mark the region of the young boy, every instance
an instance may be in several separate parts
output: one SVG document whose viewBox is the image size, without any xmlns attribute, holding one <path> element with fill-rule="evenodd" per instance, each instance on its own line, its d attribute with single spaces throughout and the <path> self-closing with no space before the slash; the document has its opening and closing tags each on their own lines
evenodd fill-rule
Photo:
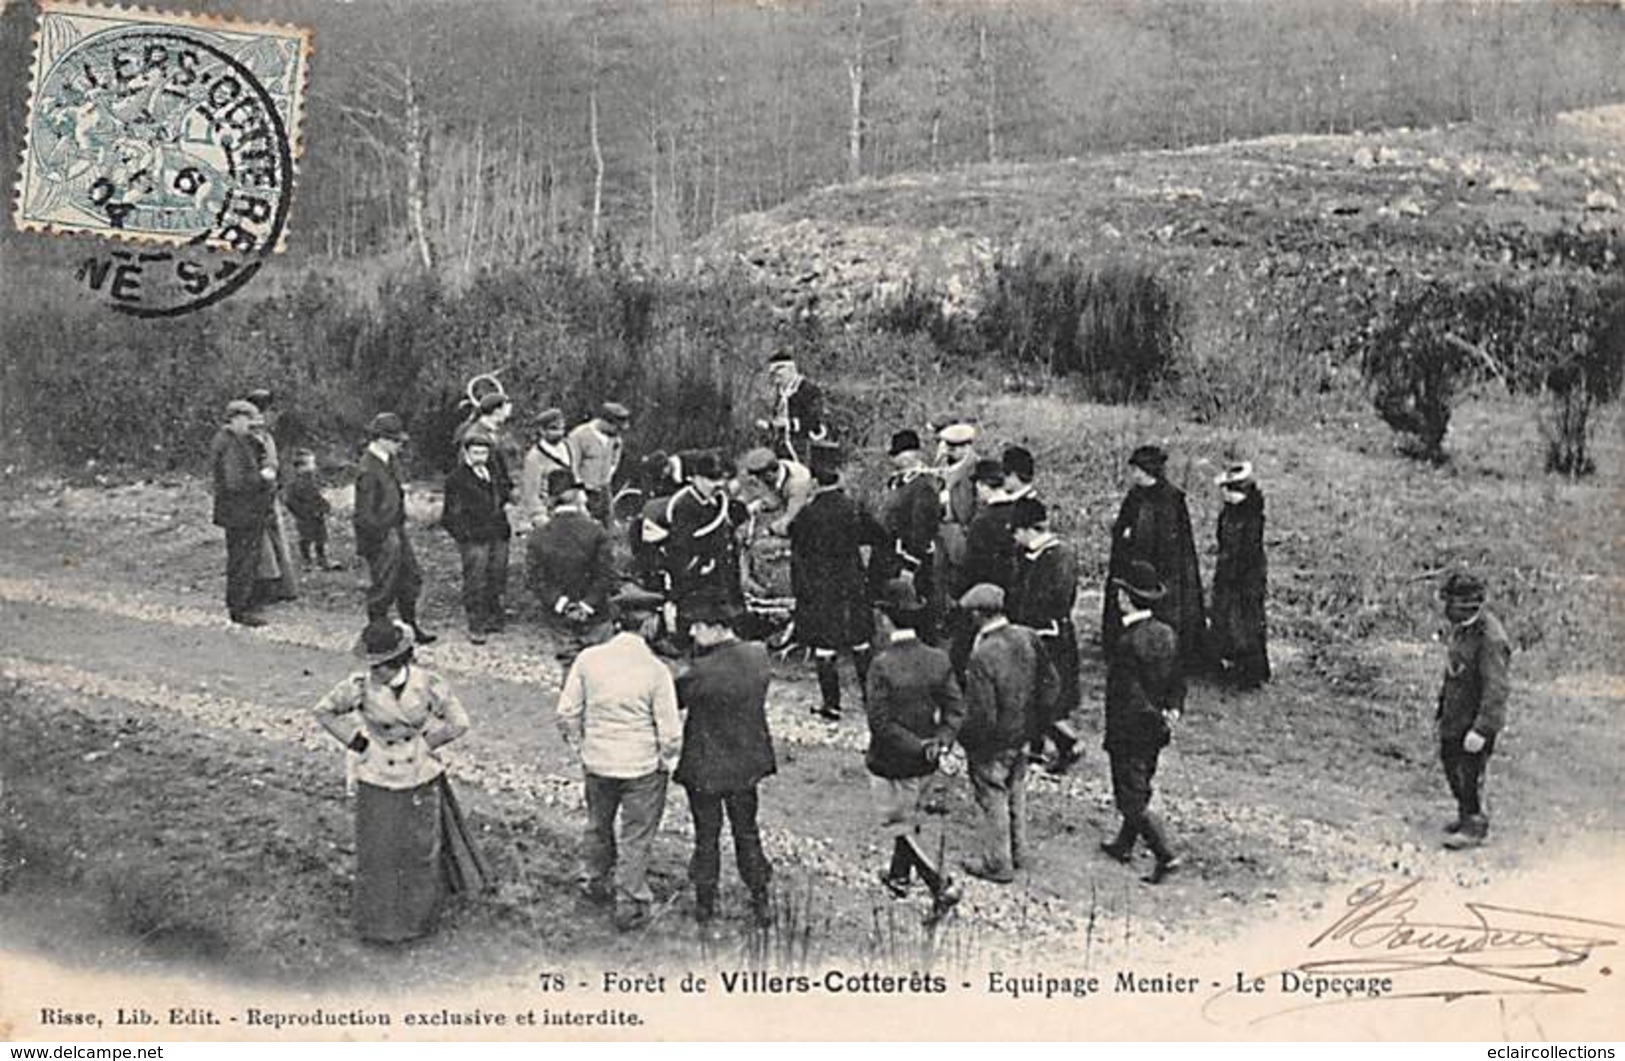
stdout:
<svg viewBox="0 0 1625 1061">
<path fill-rule="evenodd" d="M 299 538 L 299 548 L 303 565 L 310 568 L 314 556 L 315 566 L 327 570 L 338 570 L 344 567 L 341 563 L 329 560 L 326 553 L 327 535 L 326 521 L 331 505 L 324 496 L 316 477 L 316 463 L 314 454 L 309 449 L 296 449 L 293 455 L 294 473 L 284 490 L 283 503 L 294 517 Z"/>
</svg>

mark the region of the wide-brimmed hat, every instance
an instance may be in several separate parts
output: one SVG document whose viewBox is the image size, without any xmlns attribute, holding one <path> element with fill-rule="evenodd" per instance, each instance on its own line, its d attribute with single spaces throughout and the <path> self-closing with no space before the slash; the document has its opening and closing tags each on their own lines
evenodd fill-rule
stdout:
<svg viewBox="0 0 1625 1061">
<path fill-rule="evenodd" d="M 626 405 L 614 401 L 602 403 L 600 410 L 600 415 L 603 419 L 624 425 L 631 420 L 631 413 Z"/>
<path fill-rule="evenodd" d="M 1128 463 L 1154 476 L 1160 476 L 1168 461 L 1168 454 L 1162 447 L 1151 444 L 1138 446 L 1129 457 Z"/>
<path fill-rule="evenodd" d="M 226 406 L 226 414 L 228 418 L 243 415 L 251 418 L 260 415 L 260 410 L 250 402 L 242 399 L 235 399 L 228 402 Z"/>
<path fill-rule="evenodd" d="M 1127 565 L 1124 574 L 1111 578 L 1111 584 L 1125 590 L 1133 596 L 1145 601 L 1154 601 L 1163 597 L 1167 590 L 1154 565 L 1144 560 L 1132 560 Z"/>
<path fill-rule="evenodd" d="M 921 450 L 922 444 L 918 432 L 912 429 L 903 429 L 894 433 L 891 437 L 887 455 L 894 457 L 905 452 Z"/>
<path fill-rule="evenodd" d="M 368 434 L 374 438 L 383 438 L 398 441 L 406 441 L 409 437 L 399 416 L 392 412 L 380 412 L 373 417 L 368 426 Z"/>
<path fill-rule="evenodd" d="M 1466 605 L 1482 605 L 1487 600 L 1487 591 L 1484 583 L 1480 578 L 1465 572 L 1453 572 L 1438 589 L 1438 596 L 1441 602 Z"/>
<path fill-rule="evenodd" d="M 881 585 L 876 605 L 888 613 L 907 613 L 921 611 L 926 605 L 918 594 L 912 578 L 892 578 Z"/>
<path fill-rule="evenodd" d="M 609 603 L 617 611 L 622 613 L 635 612 L 656 612 L 665 604 L 665 599 L 661 594 L 650 591 L 634 583 L 627 583 L 619 588 L 611 597 Z"/>
<path fill-rule="evenodd" d="M 965 592 L 959 599 L 958 604 L 963 609 L 972 611 L 1001 612 L 1005 609 L 1005 591 L 1000 587 L 991 583 L 978 583 Z"/>
<path fill-rule="evenodd" d="M 411 626 L 402 622 L 379 618 L 366 626 L 352 650 L 354 655 L 366 661 L 369 666 L 376 666 L 401 657 L 415 646 L 415 633 Z"/>
<path fill-rule="evenodd" d="M 777 459 L 773 451 L 765 447 L 756 447 L 746 452 L 740 457 L 739 466 L 741 471 L 748 474 L 755 474 L 773 469 L 777 464 Z"/>
<path fill-rule="evenodd" d="M 1253 465 L 1249 462 L 1243 461 L 1229 465 L 1224 471 L 1214 478 L 1214 484 L 1221 486 L 1238 486 L 1251 482 L 1253 478 Z"/>
</svg>

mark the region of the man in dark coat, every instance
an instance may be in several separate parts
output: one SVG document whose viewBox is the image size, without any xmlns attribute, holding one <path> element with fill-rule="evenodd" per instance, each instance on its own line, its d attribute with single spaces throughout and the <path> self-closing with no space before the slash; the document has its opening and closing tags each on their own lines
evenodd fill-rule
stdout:
<svg viewBox="0 0 1625 1061">
<path fill-rule="evenodd" d="M 1159 446 L 1147 445 L 1136 448 L 1129 461 L 1132 484 L 1114 523 L 1108 565 L 1108 579 L 1122 577 L 1134 559 L 1148 562 L 1159 574 L 1166 590 L 1155 606 L 1156 616 L 1172 627 L 1178 636 L 1180 665 L 1186 674 L 1198 673 L 1203 667 L 1206 626 L 1200 572 L 1184 493 L 1165 479 L 1167 453 Z M 1107 592 L 1101 624 L 1103 643 L 1108 652 L 1123 628 L 1116 594 Z"/>
<path fill-rule="evenodd" d="M 1037 730 L 1037 720 L 1050 716 L 1058 693 L 1058 679 L 1033 631 L 1011 623 L 1006 614 L 1005 592 L 999 587 L 984 583 L 973 587 L 958 602 L 977 627 L 965 681 L 966 717 L 957 739 L 966 752 L 972 789 L 983 818 L 983 855 L 962 865 L 968 874 L 997 884 L 1011 883 L 1015 870 L 1029 863 L 1025 785 L 1028 764 L 1026 746 Z"/>
<path fill-rule="evenodd" d="M 1103 746 L 1108 754 L 1115 802 L 1123 820 L 1116 838 L 1102 844 L 1102 850 L 1119 862 L 1130 863 L 1137 838 L 1144 837 L 1157 862 L 1145 881 L 1157 885 L 1181 865 L 1171 850 L 1161 826 L 1149 808 L 1160 751 L 1170 742 L 1172 725 L 1184 710 L 1185 685 L 1178 659 L 1178 639 L 1172 627 L 1154 615 L 1152 609 L 1167 593 L 1154 568 L 1144 560 L 1133 560 L 1108 585 L 1107 594 L 1120 598 L 1116 612 L 1119 628 L 1108 652 Z"/>
<path fill-rule="evenodd" d="M 512 530 L 505 507 L 513 490 L 503 462 L 495 458 L 496 439 L 477 424 L 461 437 L 461 459 L 445 479 L 442 525 L 457 544 L 460 553 L 463 582 L 463 600 L 471 642 L 482 645 L 490 634 L 500 632 L 505 624 L 503 598 L 507 583 L 510 539 Z"/>
<path fill-rule="evenodd" d="M 887 545 L 872 557 L 870 575 L 873 590 L 895 577 L 910 576 L 927 609 L 917 632 L 929 642 L 935 642 L 939 618 L 943 608 L 937 581 L 935 549 L 942 513 L 939 483 L 924 463 L 920 435 L 910 428 L 894 433 L 888 451 L 894 470 L 888 480 L 879 510 L 879 519 L 887 534 Z"/>
<path fill-rule="evenodd" d="M 805 464 L 810 460 L 811 445 L 816 442 L 830 440 L 829 430 L 824 418 L 824 402 L 822 390 L 814 383 L 801 374 L 791 353 L 780 350 L 769 357 L 769 376 L 775 391 L 774 408 L 770 418 L 757 421 L 758 429 L 768 432 L 777 455 Z"/>
<path fill-rule="evenodd" d="M 1013 586 L 1008 599 L 1010 620 L 1035 631 L 1046 658 L 1058 674 L 1058 694 L 1052 712 L 1040 719 L 1032 750 L 1035 758 L 1046 762 L 1046 769 L 1053 774 L 1063 773 L 1078 761 L 1082 746 L 1070 719 L 1079 706 L 1080 684 L 1079 648 L 1071 615 L 1077 592 L 1077 563 L 1074 548 L 1049 529 L 1047 506 L 1030 495 L 1013 503 L 1011 514 L 1011 530 L 1017 549 Z M 1054 745 L 1054 756 L 1044 759 L 1046 739 Z"/>
<path fill-rule="evenodd" d="M 885 536 L 873 517 L 843 491 L 839 471 L 839 448 L 831 443 L 815 443 L 812 449 L 813 494 L 787 527 L 791 545 L 791 585 L 795 603 L 794 638 L 812 650 L 821 697 L 818 715 L 832 721 L 841 716 L 841 686 L 836 664 L 839 651 L 850 651 L 861 688 L 867 683 L 873 624 L 861 547 Z"/>
<path fill-rule="evenodd" d="M 1500 621 L 1485 608 L 1487 593 L 1482 580 L 1464 573 L 1453 573 L 1439 592 L 1449 626 L 1446 642 L 1447 665 L 1439 696 L 1436 716 L 1441 762 L 1458 809 L 1456 818 L 1446 826 L 1446 846 L 1453 849 L 1482 845 L 1488 835 L 1489 821 L 1483 807 L 1482 794 L 1486 765 L 1505 722 L 1509 686 L 1510 642 Z"/>
<path fill-rule="evenodd" d="M 1254 689 L 1270 678 L 1265 613 L 1267 567 L 1264 546 L 1264 498 L 1254 478 L 1251 464 L 1238 463 L 1216 478 L 1224 502 L 1217 523 L 1217 560 L 1212 585 L 1210 649 L 1225 679 L 1239 689 Z"/>
<path fill-rule="evenodd" d="M 685 632 L 690 624 L 685 611 L 690 602 L 702 597 L 719 598 L 738 604 L 743 600 L 735 532 L 740 515 L 724 487 L 726 476 L 715 452 L 701 451 L 689 455 L 682 468 L 687 484 L 669 499 L 665 510 L 667 535 L 663 548 L 670 578 L 671 596 L 676 605 L 678 629 Z"/>
<path fill-rule="evenodd" d="M 438 639 L 417 624 L 417 605 L 422 583 L 421 570 L 405 530 L 406 516 L 402 481 L 398 455 L 408 436 L 399 417 L 390 411 L 377 414 L 369 424 L 370 441 L 358 464 L 353 522 L 357 551 L 368 564 L 371 582 L 365 599 L 369 621 L 387 618 L 391 605 L 397 609 L 400 619 L 413 628 L 417 644 L 428 644 Z"/>
<path fill-rule="evenodd" d="M 582 648 L 602 640 L 609 622 L 609 599 L 615 577 L 613 547 L 610 532 L 587 511 L 585 488 L 568 469 L 554 469 L 544 486 L 547 496 L 554 501 L 554 510 L 546 521 L 531 532 L 526 547 L 526 583 L 554 630 L 565 641 L 558 656 L 572 659 Z"/>
<path fill-rule="evenodd" d="M 276 474 L 261 464 L 260 453 L 249 435 L 259 410 L 247 401 L 235 400 L 228 403 L 226 424 L 217 431 L 210 445 L 213 492 L 213 523 L 226 531 L 226 602 L 230 620 L 249 627 L 264 626 L 265 620 L 254 608 L 255 588 L 262 541 L 271 516 Z"/>
<path fill-rule="evenodd" d="M 964 719 L 965 703 L 945 652 L 920 642 L 914 625 L 925 606 L 909 580 L 899 578 L 882 586 L 879 605 L 887 619 L 885 643 L 867 674 L 866 711 L 870 737 L 865 759 L 883 825 L 893 840 L 889 866 L 881 872 L 881 882 L 895 898 L 906 898 L 917 872 L 934 899 L 926 924 L 935 924 L 959 901 L 961 894 L 951 877 L 923 851 L 920 837 L 922 805 L 926 780 L 936 773 L 941 756 L 953 743 Z"/>
<path fill-rule="evenodd" d="M 1010 502 L 1003 491 L 1005 474 L 1001 461 L 989 458 L 976 460 L 970 476 L 977 496 L 977 509 L 968 527 L 963 562 L 956 570 L 957 582 L 948 586 L 951 604 L 947 620 L 950 657 L 959 676 L 963 679 L 975 632 L 974 622 L 958 606 L 958 600 L 976 584 L 991 584 L 1008 591 L 1013 581 L 1015 546 L 1009 530 Z"/>
<path fill-rule="evenodd" d="M 752 917 L 759 926 L 770 921 L 769 890 L 771 867 L 764 853 L 757 823 L 759 781 L 776 772 L 776 761 L 765 710 L 770 674 L 768 653 L 762 644 L 739 639 L 732 626 L 739 612 L 736 606 L 722 598 L 697 601 L 689 606 L 690 632 L 696 658 L 676 683 L 679 705 L 685 712 L 682 754 L 673 779 L 685 786 L 694 823 L 695 848 L 688 872 L 696 892 L 696 919 L 704 923 L 713 919 L 720 872 L 720 834 L 725 813 L 730 824 L 739 874 L 749 891 Z"/>
</svg>

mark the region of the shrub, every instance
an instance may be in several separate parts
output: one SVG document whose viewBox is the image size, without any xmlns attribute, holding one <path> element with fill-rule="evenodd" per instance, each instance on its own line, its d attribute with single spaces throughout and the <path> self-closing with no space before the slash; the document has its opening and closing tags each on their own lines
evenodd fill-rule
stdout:
<svg viewBox="0 0 1625 1061">
<path fill-rule="evenodd" d="M 1613 400 L 1620 393 L 1625 355 L 1625 285 L 1615 282 L 1603 288 L 1571 288 L 1565 312 L 1574 330 L 1567 345 L 1558 349 L 1545 368 L 1542 383 L 1547 396 L 1547 410 L 1540 422 L 1546 443 L 1546 470 L 1576 477 L 1592 474 L 1596 465 L 1588 450 L 1590 418 L 1595 406 Z"/>
<path fill-rule="evenodd" d="M 1446 308 L 1451 292 L 1432 284 L 1416 296 L 1397 302 L 1373 335 L 1361 367 L 1377 412 L 1389 427 L 1407 437 L 1407 451 L 1437 463 L 1445 459 L 1443 444 L 1461 378 L 1470 370 L 1462 350 L 1445 338 L 1452 320 Z"/>
</svg>

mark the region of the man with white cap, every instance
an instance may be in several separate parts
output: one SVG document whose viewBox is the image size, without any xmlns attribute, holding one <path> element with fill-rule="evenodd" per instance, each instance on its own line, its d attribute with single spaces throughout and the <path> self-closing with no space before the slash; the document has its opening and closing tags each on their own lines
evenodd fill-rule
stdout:
<svg viewBox="0 0 1625 1061">
<path fill-rule="evenodd" d="M 952 587 L 958 584 L 965 557 L 969 527 L 978 510 L 978 496 L 973 476 L 977 456 L 975 446 L 978 435 L 976 427 L 960 418 L 938 430 L 939 472 L 941 483 L 942 520 L 939 529 L 937 559 L 943 585 Z"/>
<path fill-rule="evenodd" d="M 801 374 L 792 354 L 786 350 L 778 350 L 769 359 L 769 376 L 775 390 L 774 409 L 770 418 L 757 421 L 757 428 L 770 433 L 777 454 L 804 464 L 810 459 L 810 443 L 830 438 L 824 415 L 824 403 L 822 389 Z"/>
</svg>

